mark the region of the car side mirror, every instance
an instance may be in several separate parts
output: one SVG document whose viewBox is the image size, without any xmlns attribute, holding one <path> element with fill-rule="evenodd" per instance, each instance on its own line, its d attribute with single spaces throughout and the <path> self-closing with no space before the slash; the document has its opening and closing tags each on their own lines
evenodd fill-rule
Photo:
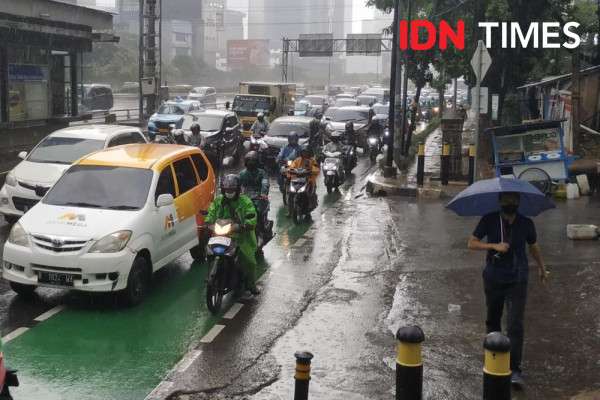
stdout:
<svg viewBox="0 0 600 400">
<path fill-rule="evenodd" d="M 172 195 L 172 194 L 167 193 L 165 194 L 160 194 L 156 202 L 156 207 L 160 208 L 172 205 L 174 203 L 174 199 Z"/>
<path fill-rule="evenodd" d="M 18 157 L 24 161 L 28 154 L 26 151 L 22 151 L 18 153 Z"/>
</svg>

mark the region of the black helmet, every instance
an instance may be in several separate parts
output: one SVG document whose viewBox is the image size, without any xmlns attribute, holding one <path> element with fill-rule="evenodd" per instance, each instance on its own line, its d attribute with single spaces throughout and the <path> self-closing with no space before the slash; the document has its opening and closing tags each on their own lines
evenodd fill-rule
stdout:
<svg viewBox="0 0 600 400">
<path fill-rule="evenodd" d="M 348 132 L 353 132 L 354 130 L 354 123 L 352 121 L 348 121 L 345 125 L 345 131 Z"/>
<path fill-rule="evenodd" d="M 199 133 L 201 129 L 199 124 L 197 123 L 195 123 L 191 125 L 190 129 L 192 133 Z"/>
<path fill-rule="evenodd" d="M 314 114 L 315 119 L 321 120 L 323 116 L 323 114 L 321 110 L 319 109 L 317 109 Z"/>
<path fill-rule="evenodd" d="M 314 134 L 318 133 L 320 126 L 320 120 L 316 119 L 311 120 L 309 124 L 309 128 L 311 133 Z"/>
<path fill-rule="evenodd" d="M 244 160 L 244 161 L 246 168 L 250 169 L 254 169 L 258 167 L 259 161 L 259 157 L 257 152 L 255 151 L 250 151 L 245 155 Z"/>
<path fill-rule="evenodd" d="M 291 145 L 298 145 L 299 141 L 299 135 L 295 132 L 291 132 L 288 137 L 288 143 Z"/>
<path fill-rule="evenodd" d="M 221 182 L 221 192 L 225 198 L 230 199 L 236 199 L 239 197 L 241 190 L 241 184 L 239 176 L 235 174 L 227 174 Z M 228 196 L 228 193 L 233 193 L 232 197 Z"/>
</svg>

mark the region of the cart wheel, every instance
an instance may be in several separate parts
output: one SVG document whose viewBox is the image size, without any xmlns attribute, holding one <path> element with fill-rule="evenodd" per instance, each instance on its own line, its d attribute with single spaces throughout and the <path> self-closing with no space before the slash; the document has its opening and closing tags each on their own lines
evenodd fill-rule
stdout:
<svg viewBox="0 0 600 400">
<path fill-rule="evenodd" d="M 518 177 L 519 179 L 527 181 L 534 186 L 543 193 L 547 195 L 551 192 L 552 184 L 551 178 L 547 172 L 539 168 L 529 168 L 521 173 Z"/>
</svg>

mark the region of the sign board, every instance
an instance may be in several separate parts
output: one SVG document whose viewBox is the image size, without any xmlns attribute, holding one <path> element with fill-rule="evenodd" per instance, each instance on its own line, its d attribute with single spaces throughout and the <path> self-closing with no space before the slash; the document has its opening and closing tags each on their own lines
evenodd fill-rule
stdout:
<svg viewBox="0 0 600 400">
<path fill-rule="evenodd" d="M 346 55 L 381 55 L 381 34 L 348 34 L 346 44 Z"/>
<path fill-rule="evenodd" d="M 151 78 L 141 78 L 141 83 L 142 95 L 145 96 L 154 95 L 156 92 L 155 78 L 149 77 Z"/>
<path fill-rule="evenodd" d="M 331 57 L 333 54 L 333 34 L 300 34 L 298 43 L 299 53 L 299 57 Z"/>
<path fill-rule="evenodd" d="M 480 114 L 487 114 L 488 112 L 488 101 L 489 103 L 488 88 L 486 87 L 481 87 L 480 90 Z M 471 88 L 471 98 L 474 99 L 476 94 L 475 88 Z"/>
<path fill-rule="evenodd" d="M 481 40 L 478 42 L 478 46 L 471 60 L 471 65 L 474 71 L 475 75 L 478 80 L 482 81 L 486 75 L 492 63 L 492 60 L 487 49 Z M 479 65 L 478 65 L 481 60 L 481 76 L 479 76 Z"/>
<path fill-rule="evenodd" d="M 492 115 L 491 119 L 493 120 L 497 120 L 498 118 L 499 104 L 499 95 L 497 94 L 492 94 L 491 101 Z"/>
<path fill-rule="evenodd" d="M 270 61 L 269 42 L 268 40 L 227 40 L 227 64 L 230 69 L 242 69 L 249 66 L 269 66 Z"/>
</svg>

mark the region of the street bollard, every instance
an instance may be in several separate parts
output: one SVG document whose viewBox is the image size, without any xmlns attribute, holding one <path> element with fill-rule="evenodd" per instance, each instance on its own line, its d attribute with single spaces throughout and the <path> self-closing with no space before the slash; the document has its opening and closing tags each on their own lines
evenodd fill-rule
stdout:
<svg viewBox="0 0 600 400">
<path fill-rule="evenodd" d="M 483 382 L 483 400 L 511 400 L 511 381 L 510 358 L 510 339 L 499 332 L 492 332 L 486 336 L 484 343 L 485 357 L 484 355 Z"/>
<path fill-rule="evenodd" d="M 424 184 L 424 178 L 425 156 L 425 145 L 424 143 L 420 143 L 418 147 L 417 179 L 417 185 L 421 188 Z"/>
<path fill-rule="evenodd" d="M 421 344 L 424 340 L 424 334 L 420 327 L 416 326 L 400 328 L 397 332 L 396 337 L 398 341 L 396 367 L 396 400 L 422 400 L 422 395 L 423 369 L 421 353 Z"/>
<path fill-rule="evenodd" d="M 469 185 L 473 184 L 475 180 L 475 164 L 476 154 L 475 145 L 471 144 L 469 147 L 469 160 L 468 181 Z"/>
<path fill-rule="evenodd" d="M 444 143 L 442 148 L 441 165 L 441 181 L 442 185 L 448 185 L 450 168 L 450 143 Z"/>
<path fill-rule="evenodd" d="M 295 382 L 295 387 L 294 400 L 307 400 L 308 398 L 309 387 L 310 377 L 311 361 L 313 357 L 312 353 L 305 351 L 299 351 L 294 354 L 296 359 Z"/>
</svg>

